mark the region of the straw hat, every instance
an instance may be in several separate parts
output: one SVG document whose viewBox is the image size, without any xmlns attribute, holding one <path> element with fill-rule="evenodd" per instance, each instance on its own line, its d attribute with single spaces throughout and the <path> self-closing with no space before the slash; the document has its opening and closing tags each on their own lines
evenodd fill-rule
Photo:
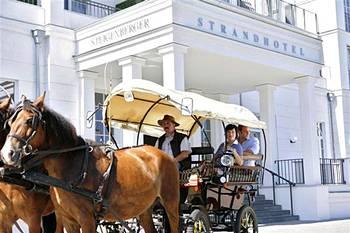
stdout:
<svg viewBox="0 0 350 233">
<path fill-rule="evenodd" d="M 174 117 L 170 115 L 164 115 L 163 119 L 162 120 L 158 120 L 158 124 L 161 126 L 163 125 L 164 121 L 167 121 L 165 120 L 173 122 L 175 125 L 175 127 L 179 126 L 180 124 L 176 122 Z"/>
</svg>

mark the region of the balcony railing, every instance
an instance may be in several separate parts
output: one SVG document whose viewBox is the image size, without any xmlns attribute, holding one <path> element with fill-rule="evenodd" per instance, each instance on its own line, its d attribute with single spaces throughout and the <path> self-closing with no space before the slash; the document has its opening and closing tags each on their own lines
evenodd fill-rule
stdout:
<svg viewBox="0 0 350 233">
<path fill-rule="evenodd" d="M 317 14 L 302 8 L 298 7 L 297 5 L 288 3 L 281 0 L 218 0 L 218 1 L 227 3 L 231 5 L 237 6 L 246 10 L 252 12 L 265 16 L 269 17 L 287 24 L 292 25 L 303 30 L 314 33 L 318 33 L 318 25 Z"/>
<path fill-rule="evenodd" d="M 282 177 L 291 181 L 296 184 L 304 184 L 304 170 L 303 159 L 287 159 L 285 160 L 276 160 L 275 163 L 277 166 L 277 173 Z M 285 180 L 278 178 L 276 184 L 280 185 L 284 184 L 288 184 Z"/>
<path fill-rule="evenodd" d="M 92 16 L 100 18 L 103 17 L 107 16 L 116 12 L 116 8 L 111 6 L 88 0 L 71 0 L 69 7 L 67 3 L 65 6 L 65 9 L 75 12 Z"/>
<path fill-rule="evenodd" d="M 38 5 L 38 1 L 36 0 L 16 0 L 18 1 L 30 4 L 34 5 Z"/>
<path fill-rule="evenodd" d="M 322 159 L 321 157 L 320 161 L 321 179 L 321 183 L 324 184 L 345 184 L 344 175 L 344 170 L 343 166 L 344 162 L 344 159 Z"/>
</svg>

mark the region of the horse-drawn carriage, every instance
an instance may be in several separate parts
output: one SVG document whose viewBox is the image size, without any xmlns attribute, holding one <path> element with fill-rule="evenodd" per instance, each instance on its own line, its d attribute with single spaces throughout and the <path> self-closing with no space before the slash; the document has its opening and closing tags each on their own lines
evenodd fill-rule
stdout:
<svg viewBox="0 0 350 233">
<path fill-rule="evenodd" d="M 232 230 L 236 232 L 258 232 L 257 221 L 255 213 L 251 206 L 257 191 L 256 187 L 262 170 L 260 166 L 248 167 L 234 165 L 232 154 L 228 153 L 214 159 L 214 150 L 210 145 L 210 141 L 208 140 L 209 147 L 193 147 L 191 156 L 193 166 L 189 169 L 180 171 L 180 185 L 187 187 L 189 191 L 186 203 L 181 205 L 182 232 L 209 232 L 213 230 Z M 227 123 L 239 124 L 254 128 L 263 129 L 265 126 L 264 122 L 258 120 L 255 115 L 246 108 L 236 105 L 219 102 L 194 93 L 171 90 L 145 80 L 134 80 L 127 83 L 122 83 L 115 87 L 107 98 L 104 104 L 105 123 L 108 129 L 117 128 L 131 130 L 137 132 L 136 140 L 139 144 L 140 132 L 157 138 L 165 132 L 157 122 L 165 113 L 174 116 L 179 125 L 176 130 L 190 137 L 195 133 L 197 129 L 202 129 L 202 123 L 206 120 L 217 120 Z M 262 156 L 256 156 L 260 161 L 262 160 Z M 204 135 L 208 138 L 203 130 Z"/>
<path fill-rule="evenodd" d="M 167 225 L 174 231 L 186 232 L 209 232 L 213 230 L 228 229 L 238 232 L 257 232 L 257 221 L 254 210 L 250 207 L 256 192 L 255 185 L 258 181 L 261 171 L 261 167 L 244 167 L 234 165 L 230 153 L 213 159 L 214 150 L 211 146 L 202 148 L 193 148 L 191 156 L 193 163 L 190 169 L 180 171 L 180 176 L 171 158 L 157 149 L 149 146 L 142 146 L 117 150 L 101 150 L 98 144 L 86 141 L 77 136 L 74 128 L 64 117 L 44 107 L 44 95 L 33 102 L 23 99 L 9 118 L 9 129 L 6 141 L 1 153 L 2 160 L 7 165 L 1 169 L 2 180 L 45 192 L 45 186 L 50 186 L 50 196 L 57 215 L 59 224 L 63 224 L 68 232 L 76 232 L 80 227 L 84 233 L 97 229 L 103 232 L 138 232 L 143 227 L 146 233 L 154 229 L 150 207 L 157 196 L 163 201 L 164 209 L 157 209 L 153 214 L 153 222 L 158 232 L 170 232 Z M 249 110 L 240 106 L 218 102 L 193 93 L 170 90 L 145 80 L 133 80 L 118 85 L 107 98 L 104 105 L 105 123 L 110 132 L 115 128 L 137 131 L 137 145 L 141 134 L 156 136 L 162 135 L 162 130 L 156 122 L 165 114 L 173 115 L 180 124 L 177 130 L 191 137 L 206 119 L 210 119 L 262 129 L 266 125 L 257 119 Z M 189 189 L 187 200 L 180 208 L 180 224 L 178 218 L 179 213 L 177 192 L 180 184 Z M 170 223 L 166 225 L 165 211 Z M 128 217 L 138 217 L 124 222 Z M 36 214 L 41 217 L 42 211 Z"/>
</svg>

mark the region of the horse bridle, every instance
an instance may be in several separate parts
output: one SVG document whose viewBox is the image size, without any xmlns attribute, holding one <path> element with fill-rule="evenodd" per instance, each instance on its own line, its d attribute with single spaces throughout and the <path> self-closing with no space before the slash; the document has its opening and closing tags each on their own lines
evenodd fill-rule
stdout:
<svg viewBox="0 0 350 233">
<path fill-rule="evenodd" d="M 16 134 L 8 134 L 7 138 L 8 137 L 11 137 L 16 139 L 17 140 L 22 144 L 22 148 L 21 148 L 24 154 L 27 155 L 32 154 L 33 150 L 32 146 L 29 144 L 30 142 L 34 137 L 36 135 L 39 124 L 45 125 L 45 121 L 42 118 L 42 112 L 32 105 L 31 104 L 32 109 L 31 110 L 33 114 L 33 117 L 31 121 L 31 126 L 32 130 L 31 135 L 27 138 L 22 137 Z M 24 102 L 26 101 L 22 101 L 17 107 L 13 115 L 10 117 L 9 122 L 11 122 L 16 119 L 17 115 L 24 109 Z"/>
</svg>

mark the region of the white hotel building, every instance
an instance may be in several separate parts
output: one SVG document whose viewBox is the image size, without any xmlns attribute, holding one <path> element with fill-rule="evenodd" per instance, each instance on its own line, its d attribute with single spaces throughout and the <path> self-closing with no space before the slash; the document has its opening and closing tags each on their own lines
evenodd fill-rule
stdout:
<svg viewBox="0 0 350 233">
<path fill-rule="evenodd" d="M 107 139 L 102 124 L 100 111 L 92 128 L 87 128 L 86 117 L 112 88 L 122 80 L 139 79 L 149 80 L 170 88 L 195 92 L 225 102 L 240 104 L 250 109 L 268 125 L 266 132 L 268 145 L 266 167 L 297 183 L 293 190 L 293 210 L 303 220 L 317 220 L 350 217 L 350 113 L 350 0 L 305 0 L 301 1 L 283 0 L 134 0 L 135 5 L 122 9 L 116 9 L 117 0 L 22 0 L 0 0 L 0 83 L 14 95 L 15 102 L 23 94 L 32 99 L 46 90 L 46 104 L 70 119 L 82 135 L 99 141 Z M 206 126 L 214 149 L 224 140 L 223 130 L 220 122 L 207 122 Z M 284 209 L 290 209 L 289 186 L 276 184 L 276 203 L 281 204 Z M 131 133 L 116 130 L 118 144 L 126 146 L 135 144 Z M 272 182 L 270 176 L 266 176 L 261 191 L 272 200 Z M 201 145 L 201 134 L 192 139 L 192 146 Z"/>
</svg>

